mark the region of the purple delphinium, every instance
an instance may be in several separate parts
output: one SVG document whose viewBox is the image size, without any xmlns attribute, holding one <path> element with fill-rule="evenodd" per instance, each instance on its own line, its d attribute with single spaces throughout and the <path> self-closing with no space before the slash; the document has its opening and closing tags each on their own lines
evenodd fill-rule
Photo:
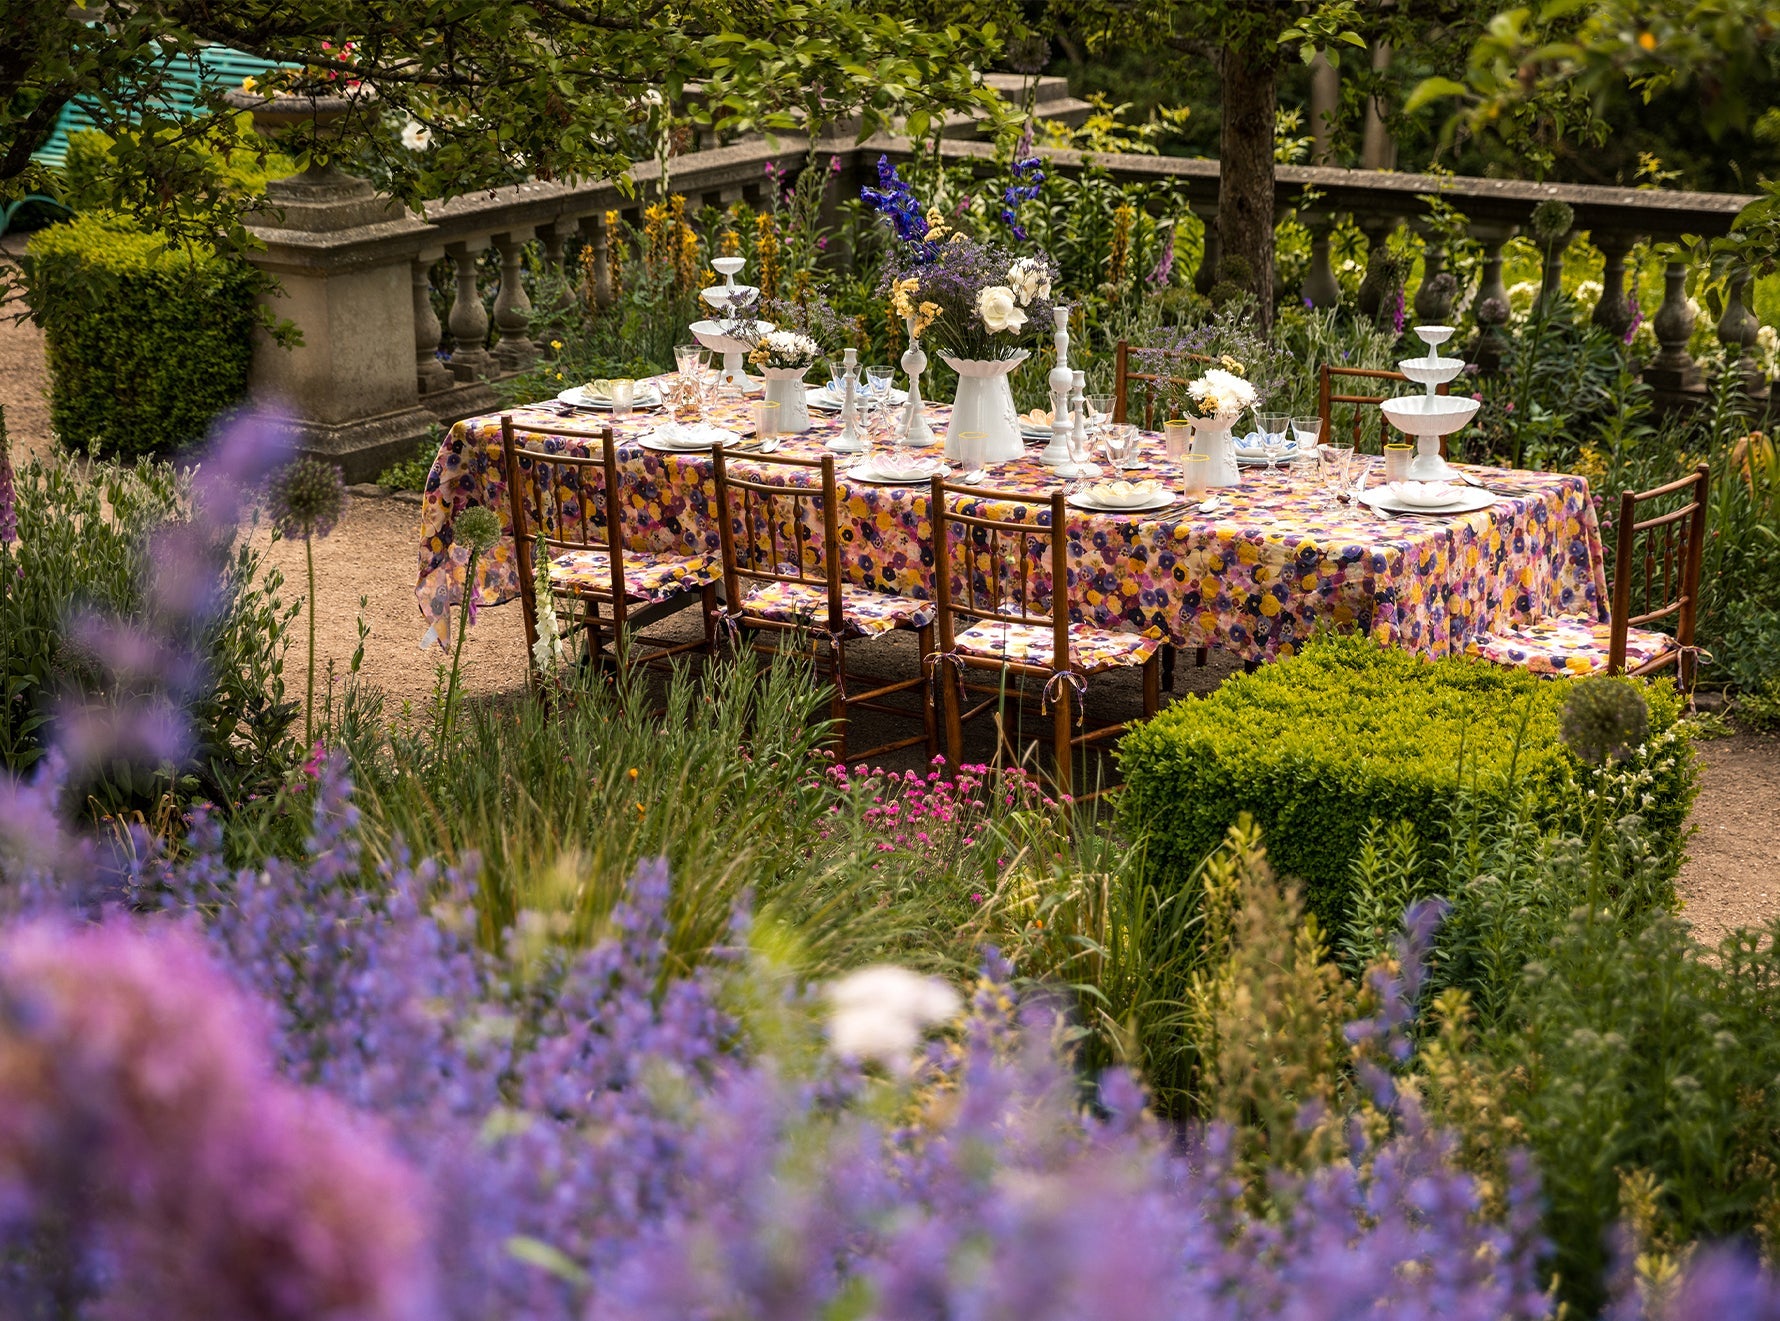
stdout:
<svg viewBox="0 0 1780 1321">
<path fill-rule="evenodd" d="M 1032 155 L 1033 129 L 1029 121 L 1014 149 L 1010 169 L 1010 182 L 1004 187 L 1000 216 L 1015 240 L 1022 243 L 1029 241 L 1029 235 L 1019 220 L 1019 209 L 1024 203 L 1037 199 L 1046 176 L 1040 158 Z"/>
<path fill-rule="evenodd" d="M 873 188 L 868 186 L 861 189 L 861 198 L 890 222 L 898 238 L 917 262 L 933 261 L 943 245 L 927 239 L 929 226 L 925 213 L 910 184 L 903 180 L 885 155 L 881 155 L 878 162 L 879 187 Z"/>
<path fill-rule="evenodd" d="M 1153 289 L 1165 288 L 1169 284 L 1175 262 L 1175 233 L 1173 225 L 1168 225 L 1166 230 L 1161 251 L 1155 264 L 1146 279 L 1146 283 Z"/>
</svg>

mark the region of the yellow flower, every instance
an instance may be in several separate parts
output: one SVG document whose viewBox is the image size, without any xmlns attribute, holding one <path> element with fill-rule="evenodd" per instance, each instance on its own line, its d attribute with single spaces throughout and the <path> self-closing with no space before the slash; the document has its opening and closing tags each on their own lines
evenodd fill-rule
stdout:
<svg viewBox="0 0 1780 1321">
<path fill-rule="evenodd" d="M 243 78 L 241 86 L 243 90 L 250 93 L 256 90 L 259 81 L 251 74 Z"/>
<path fill-rule="evenodd" d="M 554 350 L 560 351 L 563 347 L 562 341 L 553 338 L 550 342 L 550 347 Z"/>
<path fill-rule="evenodd" d="M 945 222 L 944 213 L 939 207 L 935 206 L 927 213 L 928 230 L 927 239 L 937 241 L 952 231 Z"/>
<path fill-rule="evenodd" d="M 1648 52 L 1654 51 L 1659 43 L 1653 32 L 1645 31 L 1640 33 L 1637 39 L 1639 47 Z"/>
<path fill-rule="evenodd" d="M 1246 372 L 1243 364 L 1228 354 L 1220 356 L 1220 363 L 1227 370 L 1238 376 L 1245 376 Z"/>
</svg>

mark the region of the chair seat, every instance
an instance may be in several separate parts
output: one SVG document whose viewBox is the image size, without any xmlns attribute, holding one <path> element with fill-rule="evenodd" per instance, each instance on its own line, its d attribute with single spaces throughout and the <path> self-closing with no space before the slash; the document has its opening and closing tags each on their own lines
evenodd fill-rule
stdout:
<svg viewBox="0 0 1780 1321">
<path fill-rule="evenodd" d="M 720 582 L 723 571 L 718 556 L 626 551 L 623 558 L 626 599 L 655 603 Z M 550 576 L 552 587 L 610 597 L 612 582 L 610 557 L 607 551 L 587 548 L 558 551 L 551 559 Z"/>
<path fill-rule="evenodd" d="M 1053 628 L 1023 623 L 980 620 L 954 637 L 954 652 L 965 656 L 1051 669 L 1055 667 Z M 1080 673 L 1094 673 L 1117 667 L 1142 666 L 1162 645 L 1156 629 L 1142 634 L 1101 629 L 1084 623 L 1072 623 L 1069 627 L 1070 666 Z"/>
<path fill-rule="evenodd" d="M 872 637 L 900 629 L 920 629 L 931 623 L 936 613 L 935 603 L 892 594 L 875 592 L 848 584 L 841 585 L 842 635 L 850 637 Z M 754 618 L 807 627 L 824 625 L 828 616 L 828 594 L 824 584 L 774 581 L 763 583 L 745 594 L 740 603 L 740 613 Z"/>
<path fill-rule="evenodd" d="M 1610 625 L 1579 616 L 1560 616 L 1490 633 L 1468 643 L 1465 654 L 1494 663 L 1525 668 L 1531 673 L 1554 677 L 1605 673 L 1609 664 Z M 1667 634 L 1636 628 L 1628 628 L 1625 667 L 1630 672 L 1678 648 L 1675 639 Z"/>
</svg>

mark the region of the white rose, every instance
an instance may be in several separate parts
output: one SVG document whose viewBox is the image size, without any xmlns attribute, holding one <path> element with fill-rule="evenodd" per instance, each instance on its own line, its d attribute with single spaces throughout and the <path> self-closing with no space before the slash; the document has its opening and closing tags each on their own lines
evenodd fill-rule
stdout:
<svg viewBox="0 0 1780 1321">
<path fill-rule="evenodd" d="M 1014 292 L 1006 286 L 987 286 L 978 294 L 977 307 L 987 329 L 994 334 L 1008 329 L 1017 332 L 1027 321 L 1026 313 L 1017 306 Z"/>
<path fill-rule="evenodd" d="M 418 121 L 410 119 L 404 126 L 401 133 L 401 143 L 404 148 L 412 152 L 422 151 L 430 145 L 431 130 Z"/>
</svg>

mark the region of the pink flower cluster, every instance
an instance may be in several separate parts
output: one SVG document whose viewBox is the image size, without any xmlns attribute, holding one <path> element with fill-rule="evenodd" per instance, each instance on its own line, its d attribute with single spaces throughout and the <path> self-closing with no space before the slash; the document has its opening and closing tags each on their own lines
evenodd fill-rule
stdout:
<svg viewBox="0 0 1780 1321">
<path fill-rule="evenodd" d="M 896 772 L 880 768 L 851 769 L 838 763 L 827 768 L 824 777 L 831 786 L 854 799 L 870 798 L 861 818 L 877 836 L 872 847 L 877 853 L 910 855 L 910 861 L 948 862 L 978 844 L 987 825 L 999 814 L 1027 810 L 1056 811 L 1059 802 L 1047 795 L 1036 778 L 1018 767 L 997 768 L 982 764 L 963 764 L 954 778 L 945 774 L 942 758 L 935 758 L 932 769 L 924 776 L 915 771 Z"/>
</svg>

